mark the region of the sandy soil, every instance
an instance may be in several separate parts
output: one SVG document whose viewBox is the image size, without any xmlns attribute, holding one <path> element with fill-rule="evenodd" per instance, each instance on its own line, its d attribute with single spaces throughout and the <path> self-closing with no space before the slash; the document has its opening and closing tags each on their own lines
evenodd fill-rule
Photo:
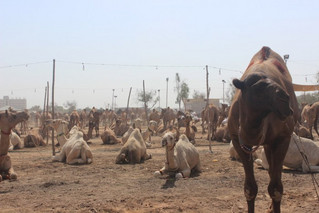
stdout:
<svg viewBox="0 0 319 213">
<path fill-rule="evenodd" d="M 159 178 L 153 177 L 153 173 L 164 165 L 165 158 L 163 149 L 160 144 L 161 137 L 153 137 L 153 146 L 147 152 L 152 154 L 152 159 L 148 160 L 143 163 L 134 165 L 118 165 L 114 163 L 115 158 L 119 151 L 121 145 L 102 145 L 101 138 L 94 138 L 91 145 L 95 161 L 90 165 L 79 165 L 73 166 L 57 162 L 51 162 L 52 151 L 51 146 L 31 148 L 24 148 L 10 153 L 14 164 L 14 168 L 18 175 L 18 181 L 10 181 L 6 180 L 0 183 L 0 212 L 145 212 L 247 212 L 246 203 L 243 192 L 243 178 L 244 172 L 240 162 L 230 160 L 228 150 L 230 144 L 213 142 L 213 154 L 209 152 L 208 142 L 203 135 L 198 133 L 196 145 L 199 151 L 203 172 L 190 178 L 179 180 L 166 176 Z M 319 205 L 312 182 L 311 175 L 285 169 L 283 173 L 284 194 L 282 202 L 282 212 L 319 212 Z M 256 212 L 266 212 L 271 202 L 267 189 L 269 178 L 266 171 L 255 166 L 255 174 L 259 188 L 259 192 L 256 201 Z"/>
</svg>

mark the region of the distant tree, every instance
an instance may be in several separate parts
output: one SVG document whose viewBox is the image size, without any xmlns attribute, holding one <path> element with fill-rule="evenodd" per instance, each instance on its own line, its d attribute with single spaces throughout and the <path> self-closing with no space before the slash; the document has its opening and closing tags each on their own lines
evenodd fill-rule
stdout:
<svg viewBox="0 0 319 213">
<path fill-rule="evenodd" d="M 227 92 L 226 93 L 226 99 L 229 104 L 231 104 L 235 93 L 236 91 L 235 85 L 234 87 L 232 83 L 230 83 L 229 86 L 229 88 Z"/>
<path fill-rule="evenodd" d="M 70 114 L 72 111 L 76 109 L 77 103 L 74 101 L 70 102 L 72 101 L 66 101 L 68 102 L 64 103 L 64 107 L 66 108 L 68 113 Z"/>
<path fill-rule="evenodd" d="M 297 96 L 297 100 L 299 104 L 304 103 L 312 104 L 313 103 L 319 101 L 319 96 L 317 92 L 308 93 L 310 92 L 306 93 L 305 93 L 301 95 Z"/>
<path fill-rule="evenodd" d="M 206 94 L 204 92 L 200 92 L 196 90 L 194 90 L 193 94 L 192 98 L 193 96 L 193 99 L 205 99 L 206 98 Z"/>
<path fill-rule="evenodd" d="M 181 103 L 183 100 L 188 98 L 189 94 L 189 89 L 188 84 L 183 81 L 181 83 L 180 77 L 178 73 L 176 73 L 175 80 L 176 83 L 175 90 L 177 93 L 176 103 L 179 105 L 179 110 L 181 110 Z M 184 104 L 185 106 L 185 103 Z"/>
<path fill-rule="evenodd" d="M 146 103 L 147 109 L 149 105 L 153 105 L 150 108 L 150 109 L 154 107 L 158 101 L 159 99 L 158 95 L 155 99 L 156 91 L 157 90 L 153 91 L 146 91 L 145 94 L 145 100 L 144 98 L 144 94 L 143 90 L 138 92 L 138 102 L 142 102 L 144 104 L 145 101 Z"/>
<path fill-rule="evenodd" d="M 36 105 L 32 107 L 28 110 L 31 111 L 35 111 L 37 112 L 41 111 L 41 110 L 40 106 Z"/>
</svg>

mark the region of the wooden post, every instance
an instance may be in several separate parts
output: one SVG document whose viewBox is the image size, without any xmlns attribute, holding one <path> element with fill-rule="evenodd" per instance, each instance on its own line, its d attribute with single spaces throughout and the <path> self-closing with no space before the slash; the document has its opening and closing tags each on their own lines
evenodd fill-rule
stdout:
<svg viewBox="0 0 319 213">
<path fill-rule="evenodd" d="M 127 119 L 128 114 L 129 104 L 131 93 L 132 87 L 130 87 L 129 95 L 128 98 L 127 102 L 126 115 L 126 121 Z M 132 122 L 132 121 L 131 120 L 131 122 Z"/>
<path fill-rule="evenodd" d="M 41 122 L 41 126 L 45 125 L 44 124 L 45 115 L 46 107 L 46 102 L 47 96 L 46 98 L 47 94 L 47 87 L 45 87 L 45 91 L 44 102 L 43 110 L 42 117 L 40 121 Z"/>
<path fill-rule="evenodd" d="M 46 118 L 48 118 L 49 108 L 48 109 L 49 105 L 49 83 L 47 80 L 47 97 L 46 112 Z M 49 137 L 48 130 L 46 127 L 46 131 L 47 143 L 48 145 Z"/>
<path fill-rule="evenodd" d="M 53 59 L 53 73 L 52 88 L 52 118 L 53 120 L 55 116 L 54 115 L 54 94 L 55 78 L 55 59 Z M 55 150 L 54 135 L 54 129 L 52 129 L 52 151 L 54 157 L 55 155 Z"/>
<path fill-rule="evenodd" d="M 145 83 L 143 79 L 143 89 L 144 101 L 144 105 L 146 117 L 147 123 L 149 126 L 149 120 L 147 110 L 146 98 L 145 89 Z"/>
<path fill-rule="evenodd" d="M 208 120 L 208 134 L 209 146 L 209 150 L 212 154 L 211 136 L 210 138 L 211 130 L 211 126 L 209 107 L 209 100 L 210 90 L 208 82 L 208 74 L 209 76 L 208 69 L 208 65 L 206 65 L 206 80 L 207 96 L 206 109 Z"/>
</svg>

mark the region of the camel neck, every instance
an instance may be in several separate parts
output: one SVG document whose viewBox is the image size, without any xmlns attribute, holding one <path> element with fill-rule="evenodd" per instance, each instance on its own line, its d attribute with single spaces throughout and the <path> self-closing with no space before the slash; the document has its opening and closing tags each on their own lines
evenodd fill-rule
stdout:
<svg viewBox="0 0 319 213">
<path fill-rule="evenodd" d="M 166 145 L 166 161 L 167 161 L 166 163 L 168 164 L 169 170 L 173 171 L 177 170 L 177 167 L 174 154 L 175 149 L 175 145 L 172 147 L 167 147 Z"/>
<path fill-rule="evenodd" d="M 0 147 L 0 156 L 5 155 L 9 152 L 8 151 L 10 143 L 10 134 L 3 133 L 3 131 L 1 131 Z"/>
<path fill-rule="evenodd" d="M 67 141 L 66 134 L 65 136 L 66 132 L 64 130 L 63 123 L 61 126 L 60 124 L 56 130 L 57 132 L 57 139 L 60 145 L 62 146 Z"/>
</svg>

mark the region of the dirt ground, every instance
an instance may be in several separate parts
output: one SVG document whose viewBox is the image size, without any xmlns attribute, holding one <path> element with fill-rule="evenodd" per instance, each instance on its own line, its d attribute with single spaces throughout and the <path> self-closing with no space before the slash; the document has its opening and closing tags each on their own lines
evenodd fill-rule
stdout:
<svg viewBox="0 0 319 213">
<path fill-rule="evenodd" d="M 212 143 L 213 154 L 209 152 L 208 142 L 205 135 L 197 133 L 196 146 L 200 153 L 200 158 L 203 172 L 186 179 L 175 180 L 175 178 L 164 176 L 160 178 L 154 178 L 153 173 L 164 165 L 165 159 L 164 150 L 161 146 L 161 138 L 156 136 L 152 138 L 153 147 L 147 150 L 152 155 L 152 159 L 148 160 L 143 163 L 134 165 L 121 165 L 115 164 L 115 158 L 120 149 L 121 145 L 103 145 L 100 138 L 93 138 L 90 145 L 94 156 L 93 163 L 89 165 L 70 165 L 51 161 L 52 150 L 51 146 L 31 148 L 24 148 L 10 153 L 15 171 L 18 175 L 18 181 L 6 181 L 0 182 L 0 212 L 133 212 L 247 212 L 246 202 L 243 191 L 244 170 L 240 162 L 229 160 L 229 144 L 216 142 Z M 282 175 L 284 187 L 284 195 L 282 201 L 282 212 L 319 212 L 319 204 L 312 182 L 311 175 L 285 169 Z M 255 166 L 255 173 L 259 191 L 256 201 L 256 212 L 266 212 L 271 202 L 267 189 L 269 178 L 266 170 L 261 169 Z"/>
</svg>

